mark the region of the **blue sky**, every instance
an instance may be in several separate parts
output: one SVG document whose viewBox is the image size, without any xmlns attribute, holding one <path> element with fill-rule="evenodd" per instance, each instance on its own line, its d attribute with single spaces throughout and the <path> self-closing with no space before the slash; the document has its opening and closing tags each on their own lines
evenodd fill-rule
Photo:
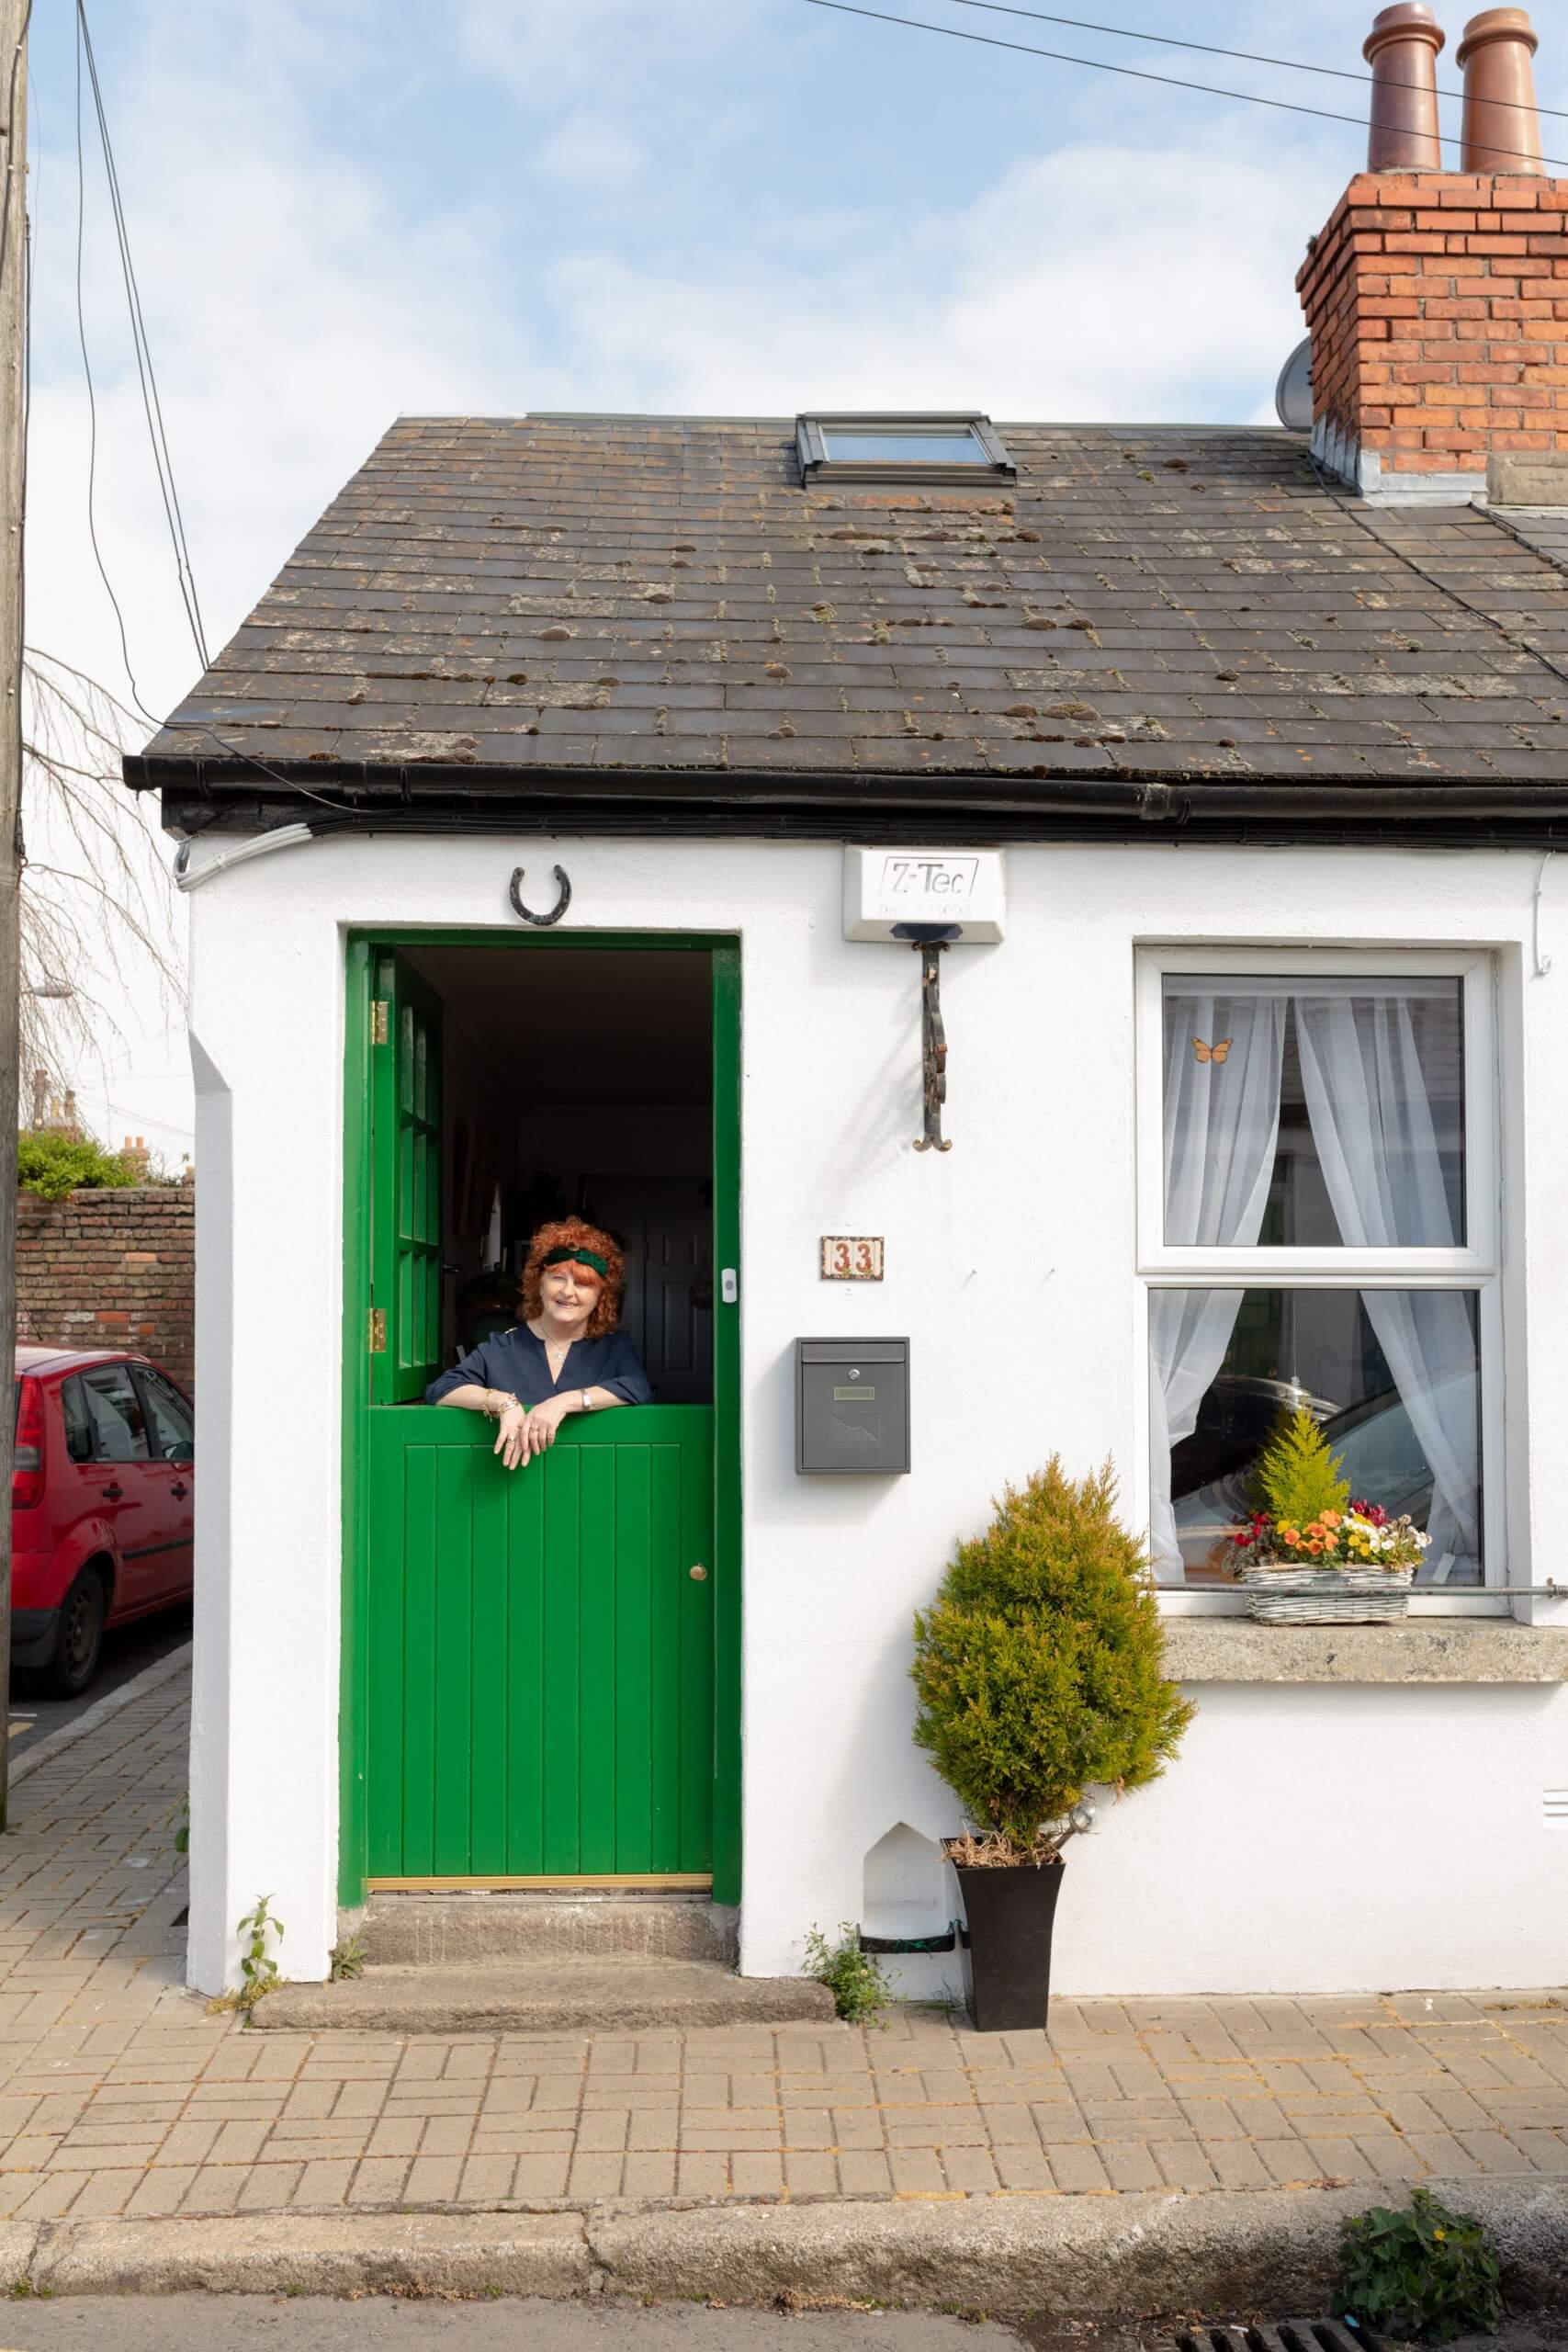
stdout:
<svg viewBox="0 0 1568 2352">
<path fill-rule="evenodd" d="M 1364 132 L 831 14 L 796 0 L 88 0 L 135 254 L 209 638 L 221 643 L 395 413 L 573 407 L 791 413 L 807 403 L 980 405 L 999 418 L 1266 420 L 1278 368 L 1302 331 L 1292 280 L 1305 244 L 1365 154 Z M 66 6 L 34 10 L 31 136 L 37 240 L 29 633 L 124 692 L 117 636 L 85 534 L 87 419 L 74 311 L 74 60 Z M 126 609 L 133 670 L 150 708 L 166 709 L 195 675 L 141 416 L 101 180 L 89 145 L 84 291 L 99 408 L 98 535 Z M 1176 9 L 1122 0 L 1112 21 L 1356 69 L 1373 0 L 1325 0 L 1299 12 L 1205 0 Z M 951 0 L 902 0 L 904 14 L 1365 116 L 1366 88 L 985 14 Z M 118 1091 L 163 1057 L 143 1104 L 187 1119 L 177 1053 L 154 1033 Z M 1540 59 L 1542 100 L 1568 106 L 1568 47 Z"/>
</svg>

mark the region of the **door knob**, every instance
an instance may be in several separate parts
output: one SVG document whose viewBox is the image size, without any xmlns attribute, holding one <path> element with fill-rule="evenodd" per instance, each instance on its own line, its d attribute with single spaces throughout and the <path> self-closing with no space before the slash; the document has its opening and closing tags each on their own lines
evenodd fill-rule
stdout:
<svg viewBox="0 0 1568 2352">
<path fill-rule="evenodd" d="M 117 1484 L 110 1484 L 101 1490 L 103 1497 L 107 1499 L 119 1499 L 123 1493 L 122 1487 Z"/>
<path fill-rule="evenodd" d="M 708 1571 L 705 1565 L 698 1564 L 692 1566 L 689 1571 L 690 1577 L 694 1580 L 699 1582 L 706 1580 Z"/>
<path fill-rule="evenodd" d="M 189 1492 L 189 1488 L 182 1483 L 174 1485 L 171 1490 L 174 1497 L 182 1499 L 186 1498 Z"/>
</svg>

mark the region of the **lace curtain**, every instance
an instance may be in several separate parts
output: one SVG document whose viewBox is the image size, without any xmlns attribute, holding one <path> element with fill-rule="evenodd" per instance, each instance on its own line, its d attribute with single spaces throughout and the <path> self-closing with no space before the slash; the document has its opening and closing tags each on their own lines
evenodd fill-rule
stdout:
<svg viewBox="0 0 1568 2352">
<path fill-rule="evenodd" d="M 1168 997 L 1164 1126 L 1167 1239 L 1179 1244 L 1253 1246 L 1260 1231 L 1277 1147 L 1287 999 L 1263 996 L 1222 998 L 1207 993 Z M 1168 1472 L 1170 1448 L 1194 1431 L 1200 1402 L 1220 1369 L 1241 1306 L 1241 1290 L 1154 1290 L 1150 1299 L 1154 1466 L 1150 1545 L 1159 1580 L 1181 1582 L 1184 1572 L 1176 1530 Z M 1229 1037 L 1224 1088 L 1212 1084 L 1213 1064 L 1198 1061 L 1193 1038 L 1212 1046 L 1222 1035 Z"/>
<path fill-rule="evenodd" d="M 1294 999 L 1301 1068 L 1315 1148 L 1343 1242 L 1348 1247 L 1457 1247 L 1461 1238 L 1450 1201 L 1407 996 L 1301 993 Z M 1479 1577 L 1480 1461 L 1473 1383 L 1464 1374 L 1473 1363 L 1473 1340 L 1466 1297 L 1455 1292 L 1366 1289 L 1359 1295 L 1435 1482 L 1427 1529 L 1432 1544 L 1417 1577 L 1422 1582 Z"/>
</svg>

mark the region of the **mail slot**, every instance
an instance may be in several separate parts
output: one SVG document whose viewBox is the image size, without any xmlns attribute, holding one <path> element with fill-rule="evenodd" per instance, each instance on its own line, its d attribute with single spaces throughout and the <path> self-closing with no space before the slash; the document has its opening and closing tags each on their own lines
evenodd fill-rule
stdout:
<svg viewBox="0 0 1568 2352">
<path fill-rule="evenodd" d="M 908 1341 L 904 1339 L 848 1340 L 796 1340 L 796 1469 L 800 1474 L 889 1475 L 908 1473 L 909 1466 Z"/>
</svg>

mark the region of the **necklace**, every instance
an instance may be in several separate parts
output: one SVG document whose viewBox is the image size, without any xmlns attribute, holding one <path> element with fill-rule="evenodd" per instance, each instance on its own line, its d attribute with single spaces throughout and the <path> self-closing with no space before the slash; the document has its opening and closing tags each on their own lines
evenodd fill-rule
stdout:
<svg viewBox="0 0 1568 2352">
<path fill-rule="evenodd" d="M 574 1342 L 573 1339 L 555 1340 L 549 1337 L 547 1329 L 536 1329 L 536 1336 L 539 1337 L 545 1348 L 547 1365 L 552 1382 L 558 1380 L 568 1354 Z"/>
</svg>

